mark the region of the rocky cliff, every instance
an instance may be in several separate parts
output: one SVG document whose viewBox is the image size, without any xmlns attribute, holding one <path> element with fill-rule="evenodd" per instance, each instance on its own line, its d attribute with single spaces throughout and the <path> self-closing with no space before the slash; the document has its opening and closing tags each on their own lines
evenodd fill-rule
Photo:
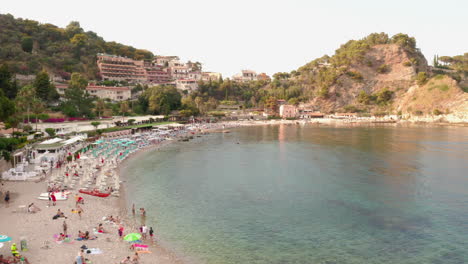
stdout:
<svg viewBox="0 0 468 264">
<path fill-rule="evenodd" d="M 400 33 L 398 38 L 388 38 L 384 33 L 371 35 L 363 40 L 349 42 L 338 49 L 333 57 L 324 56 L 302 67 L 289 80 L 297 85 L 301 85 L 309 98 L 306 105 L 326 113 L 341 111 L 360 112 L 364 115 L 369 114 L 383 115 L 388 114 L 399 114 L 408 118 L 429 115 L 441 115 L 448 114 L 468 117 L 468 95 L 461 86 L 467 81 L 463 78 L 456 81 L 448 75 L 434 73 L 421 52 L 416 48 L 414 39 Z M 406 41 L 401 41 L 403 35 Z M 462 77 L 467 75 L 463 72 Z"/>
</svg>

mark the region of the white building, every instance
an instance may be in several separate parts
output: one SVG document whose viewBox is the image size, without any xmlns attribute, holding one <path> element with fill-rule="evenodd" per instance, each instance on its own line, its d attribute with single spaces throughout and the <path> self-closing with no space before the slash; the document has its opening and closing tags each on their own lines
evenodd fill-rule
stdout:
<svg viewBox="0 0 468 264">
<path fill-rule="evenodd" d="M 249 70 L 242 70 L 241 73 L 237 74 L 233 76 L 233 80 L 239 82 L 243 82 L 256 81 L 257 79 L 257 74 L 255 71 Z"/>
<path fill-rule="evenodd" d="M 131 95 L 131 91 L 130 87 L 116 87 L 106 86 L 88 85 L 85 90 L 90 94 L 102 99 L 109 99 L 113 101 L 122 101 L 130 99 Z M 67 84 L 55 84 L 58 93 L 63 96 L 65 94 L 65 90 L 69 88 Z"/>
<path fill-rule="evenodd" d="M 194 79 L 180 79 L 175 81 L 176 85 L 176 88 L 183 91 L 186 90 L 190 92 L 198 89 L 198 84 L 196 80 Z"/>
</svg>

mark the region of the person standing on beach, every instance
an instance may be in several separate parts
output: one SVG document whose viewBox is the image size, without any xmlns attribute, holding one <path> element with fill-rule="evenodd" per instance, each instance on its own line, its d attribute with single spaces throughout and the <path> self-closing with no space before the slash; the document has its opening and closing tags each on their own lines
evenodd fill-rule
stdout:
<svg viewBox="0 0 468 264">
<path fill-rule="evenodd" d="M 83 210 L 80 205 L 75 206 L 77 207 L 77 212 L 79 216 L 79 217 L 81 221 L 81 214 L 83 211 Z"/>
<path fill-rule="evenodd" d="M 84 264 L 84 259 L 83 254 L 84 250 L 82 248 L 81 252 L 80 250 L 77 256 L 76 255 L 75 263 L 78 264 Z"/>
<path fill-rule="evenodd" d="M 53 194 L 52 192 L 51 197 L 53 204 L 53 206 L 56 206 L 56 197 L 54 193 Z"/>
<path fill-rule="evenodd" d="M 9 205 L 10 197 L 10 193 L 8 190 L 5 195 L 4 202 L 5 200 L 6 206 L 7 208 Z"/>
<path fill-rule="evenodd" d="M 143 225 L 141 228 L 142 238 L 145 239 L 147 238 L 147 235 L 148 229 L 146 225 Z"/>
<path fill-rule="evenodd" d="M 64 235 L 67 235 L 67 225 L 65 219 L 63 222 L 63 231 Z"/>
<path fill-rule="evenodd" d="M 120 225 L 118 231 L 119 237 L 122 239 L 124 229 L 123 225 Z"/>
<path fill-rule="evenodd" d="M 150 227 L 149 233 L 151 241 L 153 242 L 154 241 L 154 237 L 153 239 L 154 235 L 154 231 L 152 227 Z"/>
<path fill-rule="evenodd" d="M 135 204 L 133 204 L 132 207 L 132 213 L 134 217 L 135 215 Z"/>
</svg>

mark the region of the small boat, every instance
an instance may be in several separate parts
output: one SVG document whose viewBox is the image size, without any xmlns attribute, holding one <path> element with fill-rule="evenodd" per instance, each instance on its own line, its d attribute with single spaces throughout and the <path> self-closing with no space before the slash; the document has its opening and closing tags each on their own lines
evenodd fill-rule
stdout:
<svg viewBox="0 0 468 264">
<path fill-rule="evenodd" d="M 94 196 L 101 197 L 107 197 L 111 194 L 109 193 L 104 193 L 100 192 L 97 190 L 90 190 L 80 189 L 79 192 L 82 193 Z"/>
<path fill-rule="evenodd" d="M 70 194 L 72 192 L 68 191 L 64 191 L 66 192 L 54 192 L 53 194 L 56 196 L 66 196 Z M 42 193 L 41 192 L 40 197 L 48 197 L 49 193 Z"/>
<path fill-rule="evenodd" d="M 64 201 L 68 199 L 69 198 L 65 195 L 63 196 L 59 195 L 56 195 L 56 201 Z M 41 196 L 37 197 L 37 199 L 42 200 L 49 200 L 48 196 Z"/>
</svg>

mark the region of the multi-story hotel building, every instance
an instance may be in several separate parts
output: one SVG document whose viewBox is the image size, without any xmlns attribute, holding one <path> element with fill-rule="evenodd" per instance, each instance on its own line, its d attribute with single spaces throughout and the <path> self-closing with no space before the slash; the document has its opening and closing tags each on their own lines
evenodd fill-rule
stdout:
<svg viewBox="0 0 468 264">
<path fill-rule="evenodd" d="M 147 81 L 145 66 L 144 61 L 138 61 L 128 58 L 112 55 L 99 53 L 97 57 L 97 64 L 100 71 L 101 76 L 103 80 L 108 80 L 125 81 L 137 83 L 143 82 Z"/>
</svg>

